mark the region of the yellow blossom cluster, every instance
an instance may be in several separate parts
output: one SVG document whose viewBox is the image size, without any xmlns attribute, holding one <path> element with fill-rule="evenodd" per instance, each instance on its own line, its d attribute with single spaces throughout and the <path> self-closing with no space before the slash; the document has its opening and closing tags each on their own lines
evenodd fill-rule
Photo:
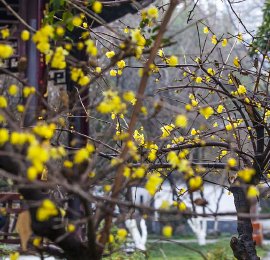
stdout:
<svg viewBox="0 0 270 260">
<path fill-rule="evenodd" d="M 121 228 L 117 230 L 117 236 L 119 240 L 125 240 L 128 234 L 127 230 L 123 228 Z"/>
<path fill-rule="evenodd" d="M 117 91 L 107 90 L 109 91 L 104 91 L 103 94 L 104 98 L 103 99 L 97 107 L 96 109 L 101 113 L 107 114 L 108 113 L 112 113 L 112 112 L 116 114 L 125 112 L 126 108 L 126 104 L 122 102 L 122 101 Z"/>
<path fill-rule="evenodd" d="M 149 150 L 150 148 L 150 150 L 147 157 L 149 161 L 153 162 L 154 161 L 155 161 L 157 157 L 158 145 L 153 143 L 150 143 L 150 144 L 146 146 Z"/>
<path fill-rule="evenodd" d="M 200 108 L 199 111 L 201 115 L 205 117 L 205 119 L 207 119 L 214 114 L 214 109 L 212 107 L 208 106 L 206 107 Z"/>
<path fill-rule="evenodd" d="M 127 141 L 128 152 L 132 158 L 136 161 L 138 161 L 140 159 L 140 155 L 137 152 L 137 147 L 135 143 L 135 142 L 132 141 L 132 140 L 128 140 L 130 141 Z"/>
<path fill-rule="evenodd" d="M 56 127 L 57 126 L 53 123 L 49 124 L 43 123 L 38 123 L 35 127 L 34 125 L 33 131 L 35 134 L 45 139 L 51 139 L 53 137 Z"/>
<path fill-rule="evenodd" d="M 141 167 L 134 168 L 132 169 L 132 173 L 131 177 L 133 178 L 137 178 L 140 179 L 144 177 L 146 173 L 146 168 L 143 166 L 139 166 Z"/>
<path fill-rule="evenodd" d="M 10 35 L 10 30 L 7 28 L 3 28 L 5 29 L 1 29 L 0 31 L 2 39 L 7 39 Z"/>
<path fill-rule="evenodd" d="M 244 181 L 248 183 L 249 182 L 250 182 L 252 178 L 256 173 L 255 169 L 251 168 L 245 168 L 243 169 L 238 171 L 237 175 Z"/>
<path fill-rule="evenodd" d="M 149 176 L 145 185 L 145 189 L 148 191 L 151 196 L 153 196 L 156 192 L 163 180 L 160 176 L 160 174 L 156 173 L 154 173 Z"/>
<path fill-rule="evenodd" d="M 25 86 L 23 89 L 23 96 L 26 98 L 30 96 L 30 95 L 35 93 L 36 89 L 35 91 L 35 87 L 31 86 Z"/>
<path fill-rule="evenodd" d="M 247 198 L 251 199 L 255 198 L 259 196 L 259 192 L 257 188 L 253 185 L 252 185 L 248 188 L 247 193 Z"/>
<path fill-rule="evenodd" d="M 162 134 L 161 138 L 165 138 L 170 136 L 171 132 L 175 129 L 175 125 L 173 124 L 168 124 L 170 125 L 165 125 L 161 127 Z"/>
<path fill-rule="evenodd" d="M 123 99 L 127 102 L 129 102 L 133 105 L 135 105 L 137 100 L 134 92 L 132 91 L 125 91 L 123 94 Z"/>
<path fill-rule="evenodd" d="M 164 237 L 170 238 L 172 236 L 173 228 L 171 226 L 167 225 L 162 228 L 162 233 Z"/>
<path fill-rule="evenodd" d="M 176 152 L 172 151 L 169 152 L 167 156 L 167 160 L 171 165 L 173 168 L 177 168 L 179 172 L 185 173 L 185 177 L 187 178 L 191 176 L 193 176 L 194 172 L 191 166 L 189 161 L 186 159 L 185 159 L 189 152 L 187 149 L 184 149 L 177 154 Z"/>
<path fill-rule="evenodd" d="M 135 130 L 133 136 L 135 140 L 138 145 L 143 146 L 145 143 L 144 134 L 139 132 L 138 130 Z"/>
<path fill-rule="evenodd" d="M 3 146 L 7 141 L 8 143 L 9 138 L 9 134 L 8 130 L 4 128 L 0 128 L 0 146 Z"/>
<path fill-rule="evenodd" d="M 0 95 L 0 108 L 7 108 L 8 102 L 6 98 L 7 97 L 5 97 L 2 95 Z"/>
<path fill-rule="evenodd" d="M 186 116 L 184 115 L 177 115 L 176 119 L 175 120 L 175 126 L 177 127 L 186 128 L 188 123 L 188 120 Z"/>
<path fill-rule="evenodd" d="M 189 186 L 192 192 L 193 191 L 200 189 L 203 184 L 203 181 L 201 176 L 196 176 L 189 179 Z"/>
<path fill-rule="evenodd" d="M 0 43 L 0 58 L 3 59 L 7 59 L 11 57 L 13 55 L 14 51 L 12 47 L 13 46 L 11 46 L 7 44 Z"/>
<path fill-rule="evenodd" d="M 49 52 L 50 48 L 50 41 L 54 36 L 54 28 L 50 25 L 47 24 L 39 29 L 33 36 L 32 39 L 35 44 L 36 42 L 36 46 L 37 48 L 40 52 L 45 54 Z"/>
<path fill-rule="evenodd" d="M 80 68 L 73 67 L 71 70 L 71 79 L 79 84 L 79 85 L 84 86 L 88 85 L 90 82 L 90 77 L 84 74 L 83 70 Z"/>
<path fill-rule="evenodd" d="M 79 164 L 84 162 L 88 160 L 88 158 L 89 160 L 91 155 L 95 150 L 95 149 L 93 145 L 91 144 L 87 144 L 86 147 L 80 149 L 75 152 L 74 157 L 74 162 L 75 164 Z"/>
<path fill-rule="evenodd" d="M 66 68 L 66 64 L 65 57 L 66 56 L 69 54 L 67 50 L 66 50 L 62 47 L 57 47 L 51 61 L 51 67 L 57 69 L 64 69 Z M 48 60 L 47 61 L 48 63 Z"/>
<path fill-rule="evenodd" d="M 134 29 L 132 30 L 131 31 L 131 38 L 132 44 L 133 42 L 136 46 L 135 50 L 136 58 L 140 58 L 141 55 L 143 50 L 146 43 L 146 39 L 144 37 L 141 33 L 141 30 L 139 29 Z"/>
<path fill-rule="evenodd" d="M 38 207 L 36 214 L 36 216 L 37 220 L 41 222 L 46 221 L 50 218 L 58 215 L 58 210 L 56 206 L 51 200 L 47 199 L 44 199 L 40 207 Z"/>
</svg>

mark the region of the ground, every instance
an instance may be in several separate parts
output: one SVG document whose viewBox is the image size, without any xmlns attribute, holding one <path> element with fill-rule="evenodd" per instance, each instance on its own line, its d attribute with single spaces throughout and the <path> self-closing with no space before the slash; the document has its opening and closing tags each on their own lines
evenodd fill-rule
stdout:
<svg viewBox="0 0 270 260">
<path fill-rule="evenodd" d="M 187 238 L 188 243 L 175 244 L 164 242 L 159 241 L 152 239 L 150 243 L 149 242 L 147 246 L 149 254 L 145 257 L 142 253 L 138 253 L 138 252 L 128 256 L 123 254 L 115 254 L 111 257 L 103 258 L 110 260 L 143 260 L 147 259 L 152 260 L 199 260 L 203 259 L 195 250 L 200 251 L 206 256 L 207 260 L 234 260 L 229 244 L 230 237 L 220 238 L 217 242 L 208 244 L 205 246 L 198 246 L 197 243 L 194 243 L 192 237 L 191 239 Z M 262 260 L 269 258 L 264 258 L 270 250 L 270 245 L 261 247 L 257 247 L 258 254 Z M 10 247 L 6 247 L 1 244 L 0 249 L 1 251 L 5 251 L 1 253 L 7 254 L 10 253 Z M 177 243 L 182 240 L 173 240 Z M 23 259 L 30 259 L 28 255 L 28 258 Z M 191 249 L 185 248 L 190 247 Z M 0 254 L 0 259 L 2 259 L 1 256 Z"/>
<path fill-rule="evenodd" d="M 176 244 L 157 242 L 152 242 L 148 244 L 149 253 L 148 258 L 150 260 L 199 260 L 204 259 L 196 252 L 194 252 L 194 249 L 202 252 L 206 256 L 207 260 L 234 260 L 233 255 L 229 245 L 229 238 L 223 238 L 214 243 L 208 244 L 205 246 L 199 246 L 195 243 L 191 242 L 191 243 Z M 145 259 L 143 255 L 139 253 L 136 253 L 129 257 L 121 255 L 115 255 L 112 260 L 141 260 Z M 262 260 L 266 255 L 269 250 L 270 250 L 270 246 L 257 247 L 258 253 Z M 186 246 L 190 247 L 192 249 L 187 249 Z"/>
</svg>

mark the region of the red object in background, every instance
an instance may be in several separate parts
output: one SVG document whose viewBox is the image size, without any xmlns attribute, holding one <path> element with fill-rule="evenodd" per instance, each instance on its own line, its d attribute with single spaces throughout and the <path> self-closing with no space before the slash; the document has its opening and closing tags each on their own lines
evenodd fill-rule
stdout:
<svg viewBox="0 0 270 260">
<path fill-rule="evenodd" d="M 259 222 L 252 222 L 253 232 L 253 241 L 255 241 L 257 246 L 262 246 L 263 240 L 262 224 Z"/>
</svg>

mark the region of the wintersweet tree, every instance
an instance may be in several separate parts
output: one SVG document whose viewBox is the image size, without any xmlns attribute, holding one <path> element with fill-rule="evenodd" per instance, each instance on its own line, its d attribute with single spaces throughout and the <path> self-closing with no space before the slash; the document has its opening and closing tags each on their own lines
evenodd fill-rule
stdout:
<svg viewBox="0 0 270 260">
<path fill-rule="evenodd" d="M 140 11 L 139 19 L 128 22 L 119 20 L 116 27 L 107 23 L 130 12 L 134 13 L 137 8 L 125 3 L 68 0 L 70 1 L 49 1 L 41 27 L 36 31 L 18 16 L 25 27 L 20 33 L 22 41 L 34 43 L 41 54 L 48 70 L 65 70 L 67 74 L 67 89 L 60 91 L 53 102 L 50 98 L 59 90 L 51 86 L 45 93 L 36 86 L 29 85 L 27 78 L 0 67 L 2 73 L 16 79 L 18 83 L 1 85 L 0 106 L 0 169 L 0 174 L 10 188 L 21 193 L 29 208 L 32 229 L 35 236 L 33 243 L 37 251 L 65 257 L 69 259 L 100 259 L 121 250 L 128 233 L 123 223 L 136 212 L 145 218 L 153 219 L 155 212 L 159 213 L 165 223 L 162 233 L 168 240 L 174 231 L 168 220 L 189 217 L 204 217 L 210 214 L 197 213 L 197 207 L 205 207 L 208 199 L 203 197 L 204 182 L 226 187 L 234 196 L 237 213 L 239 237 L 231 239 L 231 246 L 236 259 L 258 259 L 253 241 L 250 208 L 259 196 L 259 183 L 267 183 L 269 167 L 269 124 L 270 108 L 268 102 L 269 73 L 264 65 L 268 63 L 269 58 L 265 52 L 262 63 L 253 62 L 247 54 L 254 38 L 241 21 L 240 17 L 236 17 L 244 31 L 220 32 L 203 20 L 193 21 L 198 3 L 191 5 L 186 20 L 190 25 L 181 30 L 170 30 L 173 26 L 174 13 L 185 9 L 184 2 L 175 0 L 150 6 Z M 174 196 L 172 205 L 166 203 L 160 208 L 134 204 L 132 197 L 132 187 L 144 187 L 153 198 L 159 192 L 166 181 L 170 183 Z M 191 56 L 180 52 L 174 39 L 184 31 L 196 28 L 197 48 Z M 7 27 L 1 28 L 0 58 L 3 63 L 13 56 L 14 49 L 8 42 L 14 31 Z M 201 200 L 193 200 L 193 194 L 199 190 L 202 196 Z M 41 242 L 43 237 L 51 241 L 57 248 Z M 61 196 L 52 196 L 57 186 L 61 189 Z M 192 207 L 188 207 L 185 202 L 185 197 L 190 197 Z M 121 89 L 119 81 L 125 76 L 125 87 Z M 0 0 L 8 10 L 13 10 L 6 1 Z M 168 75 L 165 86 L 162 77 L 166 71 Z M 92 28 L 103 25 L 105 30 Z M 48 74 L 44 73 L 43 81 L 47 81 Z M 209 215 L 217 217 L 219 212 Z M 241 56 L 235 56 L 235 49 Z M 232 3 L 228 1 L 234 14 Z M 247 34 L 253 37 L 246 40 Z"/>
</svg>

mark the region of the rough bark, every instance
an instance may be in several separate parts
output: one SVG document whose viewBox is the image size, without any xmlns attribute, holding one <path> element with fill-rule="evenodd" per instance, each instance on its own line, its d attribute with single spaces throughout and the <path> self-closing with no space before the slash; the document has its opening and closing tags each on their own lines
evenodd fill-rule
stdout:
<svg viewBox="0 0 270 260">
<path fill-rule="evenodd" d="M 232 237 L 230 245 L 233 251 L 235 257 L 239 260 L 257 260 L 261 259 L 257 256 L 256 248 L 255 250 L 255 244 L 252 237 L 253 230 L 251 220 L 250 218 L 244 218 L 238 216 L 237 224 L 238 238 Z M 243 188 L 239 186 L 240 187 L 231 187 L 231 191 L 234 197 L 234 201 L 237 213 L 250 213 L 250 204 L 246 196 L 245 192 Z"/>
</svg>

